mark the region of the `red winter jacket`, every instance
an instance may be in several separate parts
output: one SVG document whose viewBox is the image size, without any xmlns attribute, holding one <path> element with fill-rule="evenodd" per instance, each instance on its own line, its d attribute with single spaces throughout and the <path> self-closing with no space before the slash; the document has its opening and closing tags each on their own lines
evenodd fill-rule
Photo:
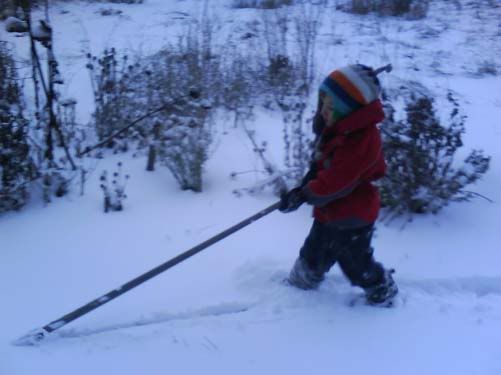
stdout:
<svg viewBox="0 0 501 375">
<path fill-rule="evenodd" d="M 383 155 L 380 133 L 376 125 L 384 119 L 384 114 L 380 100 L 376 100 L 340 120 L 331 127 L 325 127 L 322 131 L 317 148 L 316 175 L 303 189 L 308 203 L 314 205 L 313 217 L 321 222 L 325 223 L 329 222 L 342 227 L 353 227 L 366 225 L 376 222 L 380 206 L 380 200 L 378 190 L 371 182 L 380 178 L 384 175 L 386 167 Z"/>
</svg>

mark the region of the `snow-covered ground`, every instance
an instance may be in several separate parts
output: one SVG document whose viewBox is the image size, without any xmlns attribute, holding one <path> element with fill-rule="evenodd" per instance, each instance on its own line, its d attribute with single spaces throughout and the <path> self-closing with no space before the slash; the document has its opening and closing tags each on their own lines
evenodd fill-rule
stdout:
<svg viewBox="0 0 501 375">
<path fill-rule="evenodd" d="M 402 230 L 400 222 L 379 226 L 374 243 L 378 260 L 395 269 L 401 292 L 396 308 L 349 307 L 348 301 L 357 293 L 334 267 L 319 291 L 305 292 L 284 286 L 279 282 L 287 275 L 311 223 L 308 206 L 286 216 L 276 211 L 156 278 L 69 325 L 38 347 L 14 347 L 10 341 L 59 317 L 276 202 L 271 194 L 235 197 L 231 190 L 251 185 L 258 177 L 250 173 L 231 181 L 230 172 L 252 169 L 258 164 L 246 135 L 221 120 L 217 146 L 206 167 L 204 193 L 181 192 L 166 168 L 146 173 L 144 159 L 129 155 L 113 156 L 97 162 L 83 198 L 76 192 L 44 207 L 36 199 L 20 212 L 0 215 L 0 374 L 193 374 L 197 373 L 282 374 L 325 372 L 340 374 L 501 374 L 501 238 L 500 231 L 501 171 L 499 142 L 501 138 L 501 76 L 475 74 L 484 61 L 494 63 L 500 73 L 500 9 L 483 2 L 435 1 L 427 19 L 414 21 L 347 15 L 328 7 L 319 46 L 318 76 L 353 60 L 376 65 L 391 61 L 395 68 L 392 79 L 413 78 L 429 86 L 438 96 L 450 89 L 457 91 L 468 116 L 465 149 L 483 148 L 492 158 L 490 171 L 472 190 L 493 200 L 450 205 L 437 216 L 419 217 Z M 86 122 L 93 108 L 85 61 L 85 52 L 115 46 L 145 53 L 152 51 L 181 30 L 184 18 L 201 14 L 201 0 L 172 1 L 147 0 L 141 5 L 59 3 L 52 7 L 51 19 L 56 35 L 56 49 L 67 84 L 67 96 L 79 97 L 79 119 Z M 103 214 L 98 178 L 102 169 L 113 169 L 118 161 L 124 162 L 124 170 L 131 175 L 124 212 Z M 270 142 L 270 155 L 280 161 L 281 129 L 279 116 L 262 112 L 254 124 L 259 138 Z M 211 1 L 211 6 L 227 28 L 238 28 L 253 16 L 252 10 L 229 10 L 226 1 Z M 25 40 L 3 33 L 0 38 L 13 42 L 20 57 L 26 50 Z M 121 16 L 102 16 L 96 13 L 103 7 L 122 10 Z"/>
</svg>

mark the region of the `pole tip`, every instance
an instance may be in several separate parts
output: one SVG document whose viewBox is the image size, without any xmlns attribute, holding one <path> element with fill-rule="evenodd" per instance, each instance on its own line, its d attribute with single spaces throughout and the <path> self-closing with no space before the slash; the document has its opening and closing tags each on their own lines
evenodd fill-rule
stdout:
<svg viewBox="0 0 501 375">
<path fill-rule="evenodd" d="M 29 332 L 25 335 L 17 339 L 12 341 L 12 345 L 17 346 L 35 346 L 37 345 L 44 339 L 48 336 L 49 332 L 42 328 L 38 328 L 40 329 L 35 329 Z"/>
</svg>

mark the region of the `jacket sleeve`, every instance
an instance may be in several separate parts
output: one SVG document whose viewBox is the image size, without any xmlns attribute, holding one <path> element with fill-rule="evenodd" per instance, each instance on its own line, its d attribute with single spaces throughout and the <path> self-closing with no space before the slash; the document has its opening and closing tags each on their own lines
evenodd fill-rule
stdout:
<svg viewBox="0 0 501 375">
<path fill-rule="evenodd" d="M 303 178 L 299 186 L 299 187 L 303 188 L 304 187 L 312 180 L 316 178 L 317 172 L 317 168 L 315 160 L 314 162 L 313 160 L 310 164 L 309 170 L 308 171 Z"/>
<path fill-rule="evenodd" d="M 306 184 L 302 189 L 308 203 L 320 207 L 326 205 L 331 202 L 349 195 L 363 180 L 363 176 L 381 160 L 382 156 L 381 142 L 376 142 L 376 145 L 370 144 L 370 139 L 366 139 L 362 144 L 358 144 L 355 151 L 351 151 L 347 148 L 336 150 L 329 167 L 318 171 L 315 178 Z"/>
</svg>

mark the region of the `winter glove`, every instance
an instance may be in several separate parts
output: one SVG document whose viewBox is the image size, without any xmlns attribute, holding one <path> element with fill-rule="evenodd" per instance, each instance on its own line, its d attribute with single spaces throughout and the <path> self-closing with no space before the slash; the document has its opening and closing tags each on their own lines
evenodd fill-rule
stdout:
<svg viewBox="0 0 501 375">
<path fill-rule="evenodd" d="M 278 209 L 284 213 L 288 213 L 297 210 L 305 201 L 305 197 L 302 191 L 302 187 L 297 187 L 282 195 L 280 205 Z"/>
</svg>

